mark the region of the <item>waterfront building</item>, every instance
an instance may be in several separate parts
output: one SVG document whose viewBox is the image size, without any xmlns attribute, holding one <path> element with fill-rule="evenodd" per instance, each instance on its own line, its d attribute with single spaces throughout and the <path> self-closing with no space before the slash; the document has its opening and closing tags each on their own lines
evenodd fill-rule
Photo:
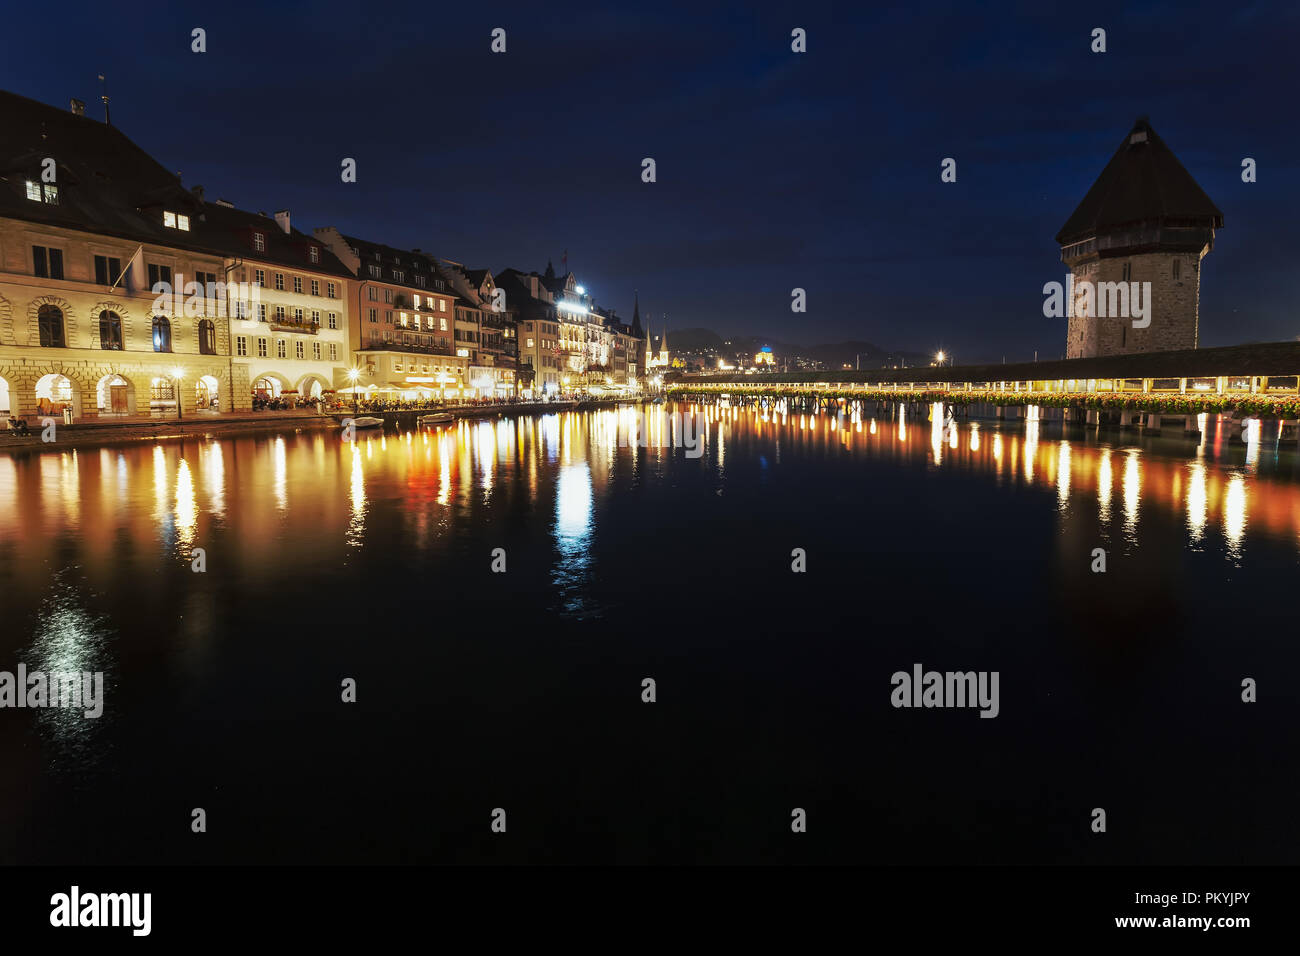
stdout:
<svg viewBox="0 0 1300 956">
<path fill-rule="evenodd" d="M 499 311 L 494 278 L 489 270 L 468 270 L 460 263 L 443 258 L 439 263 L 452 291 L 457 295 L 456 342 L 457 354 L 469 358 L 469 381 L 474 394 L 482 398 L 506 398 L 515 395 L 515 359 L 507 350 L 515 335 L 509 309 L 502 307 Z"/>
<path fill-rule="evenodd" d="M 248 406 L 248 392 L 233 388 L 223 257 L 217 248 L 199 186 L 192 191 L 114 126 L 87 117 L 79 100 L 68 111 L 0 91 L 0 300 L 0 415 L 68 414 L 75 419 L 160 414 L 189 413 Z M 178 293 L 163 300 L 152 291 L 156 283 Z"/>
<path fill-rule="evenodd" d="M 409 400 L 437 398 L 456 400 L 472 397 L 469 348 L 463 356 L 453 346 L 457 299 L 434 256 L 418 250 L 408 251 L 342 234 L 335 226 L 314 229 L 314 235 L 339 258 L 355 278 L 349 309 L 350 320 L 351 368 L 341 371 L 338 388 L 352 391 L 351 372 L 358 372 L 356 388 L 369 397 Z"/>
<path fill-rule="evenodd" d="M 520 377 L 520 393 L 527 398 L 538 398 L 557 395 L 562 388 L 563 368 L 561 357 L 559 315 L 554 298 L 544 284 L 542 276 L 535 272 L 526 273 L 513 269 L 503 269 L 495 275 L 496 286 L 504 291 L 507 305 L 515 316 L 518 340 L 518 369 Z"/>
<path fill-rule="evenodd" d="M 1213 247 L 1215 230 L 1224 226 L 1221 213 L 1146 120 L 1139 119 L 1055 239 L 1061 245 L 1061 259 L 1071 274 L 1066 356 L 1072 358 L 1196 348 L 1199 340 L 1199 299 L 1201 263 Z M 1130 292 L 1142 293 L 1148 312 L 1135 327 Z"/>
<path fill-rule="evenodd" d="M 254 409 L 278 400 L 289 406 L 331 397 L 350 362 L 348 340 L 350 271 L 323 242 L 292 227 L 289 210 L 276 211 L 274 217 L 240 210 L 224 200 L 203 204 L 208 239 L 224 251 L 223 274 L 249 294 L 236 299 L 228 312 L 236 408 L 248 407 L 243 398 L 250 395 Z"/>
</svg>

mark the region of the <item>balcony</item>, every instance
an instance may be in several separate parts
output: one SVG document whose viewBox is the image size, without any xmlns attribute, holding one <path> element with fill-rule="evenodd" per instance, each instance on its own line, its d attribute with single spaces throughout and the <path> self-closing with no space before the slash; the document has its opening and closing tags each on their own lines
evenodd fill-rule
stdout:
<svg viewBox="0 0 1300 956">
<path fill-rule="evenodd" d="M 289 318 L 273 317 L 265 321 L 273 330 L 303 334 L 316 335 L 319 331 L 319 325 L 308 320 L 300 322 Z"/>
</svg>

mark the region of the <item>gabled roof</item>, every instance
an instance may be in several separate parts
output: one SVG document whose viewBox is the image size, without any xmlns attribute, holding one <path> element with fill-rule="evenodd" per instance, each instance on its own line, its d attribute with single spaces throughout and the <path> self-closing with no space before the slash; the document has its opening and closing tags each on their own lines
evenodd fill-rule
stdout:
<svg viewBox="0 0 1300 956">
<path fill-rule="evenodd" d="M 1223 228 L 1223 215 L 1149 124 L 1146 118 L 1140 118 L 1123 141 L 1096 181 L 1056 236 L 1058 244 L 1065 245 L 1113 230 L 1141 223 L 1146 224 Z"/>
<path fill-rule="evenodd" d="M 197 220 L 202 204 L 178 179 L 116 128 L 86 117 L 5 91 L 0 93 L 0 216 L 149 243 L 191 249 L 203 249 L 203 230 Z M 26 199 L 25 181 L 41 182 L 42 162 L 47 157 L 55 159 L 57 204 Z M 163 209 L 191 217 L 191 230 L 187 232 L 162 226 Z"/>
<path fill-rule="evenodd" d="M 379 265 L 382 271 L 381 277 L 377 280 L 390 284 L 406 286 L 416 292 L 438 291 L 448 295 L 453 293 L 445 271 L 440 268 L 436 257 L 431 254 L 413 250 L 405 250 L 348 235 L 342 235 L 343 240 L 358 253 L 360 262 L 358 278 L 364 280 L 372 279 L 368 266 Z M 427 276 L 429 281 L 427 286 L 419 286 L 413 281 L 416 274 Z M 405 273 L 405 280 L 396 279 L 395 269 Z"/>
<path fill-rule="evenodd" d="M 204 217 L 204 241 L 213 245 L 226 256 L 284 266 L 298 270 L 352 278 L 352 273 L 323 242 L 296 229 L 286 234 L 275 219 L 264 214 L 250 212 L 217 203 L 204 203 L 202 208 Z M 255 250 L 252 237 L 254 232 L 262 233 L 265 243 L 265 250 Z M 308 249 L 314 245 L 319 251 L 319 262 L 311 262 Z"/>
</svg>

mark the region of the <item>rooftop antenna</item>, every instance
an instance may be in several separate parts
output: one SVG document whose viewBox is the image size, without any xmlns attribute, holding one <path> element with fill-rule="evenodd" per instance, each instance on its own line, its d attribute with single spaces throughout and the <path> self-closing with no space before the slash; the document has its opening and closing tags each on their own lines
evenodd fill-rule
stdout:
<svg viewBox="0 0 1300 956">
<path fill-rule="evenodd" d="M 98 74 L 98 78 L 101 84 L 101 99 L 104 105 L 105 113 L 105 124 L 111 126 L 111 122 L 109 108 L 109 96 L 107 93 L 106 79 L 104 74 Z"/>
</svg>

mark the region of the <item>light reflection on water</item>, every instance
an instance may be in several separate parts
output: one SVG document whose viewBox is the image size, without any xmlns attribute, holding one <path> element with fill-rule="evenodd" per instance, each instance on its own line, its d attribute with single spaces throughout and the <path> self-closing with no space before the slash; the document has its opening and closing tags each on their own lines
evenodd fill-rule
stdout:
<svg viewBox="0 0 1300 956">
<path fill-rule="evenodd" d="M 35 630 L 29 645 L 18 651 L 13 662 L 6 662 L 4 670 L 14 671 L 18 662 L 25 664 L 28 672 L 41 671 L 47 675 L 103 672 L 102 713 L 96 718 L 86 718 L 86 708 L 48 707 L 27 711 L 33 718 L 35 732 L 44 738 L 49 749 L 52 768 L 58 772 L 79 772 L 94 768 L 103 761 L 104 754 L 96 744 L 106 723 L 113 715 L 113 693 L 109 647 L 113 634 L 110 623 L 85 609 L 79 587 L 71 583 L 73 571 L 58 573 L 49 584 L 47 593 L 38 611 Z"/>
<path fill-rule="evenodd" d="M 181 442 L 79 453 L 52 451 L 0 459 L 0 539 L 14 556 L 9 586 L 51 603 L 43 613 L 44 633 L 85 631 L 65 593 L 55 602 L 50 577 L 75 562 L 98 591 L 111 586 L 126 547 L 142 561 L 189 563 L 189 550 L 224 540 L 237 570 L 252 581 L 302 566 L 327 574 L 364 548 L 442 551 L 455 536 L 481 535 L 487 510 L 514 507 L 548 518 L 545 533 L 554 549 L 546 573 L 556 588 L 560 608 L 574 614 L 596 613 L 587 593 L 593 580 L 592 545 L 600 536 L 607 496 L 622 482 L 627 495 L 648 488 L 670 496 L 683 477 L 703 473 L 711 502 L 730 484 L 762 469 L 768 485 L 783 465 L 829 451 L 884 468 L 921 464 L 938 474 L 956 468 L 964 481 L 997 484 L 1005 494 L 1051 496 L 1060 535 L 1083 515 L 1098 525 L 1088 536 L 1118 534 L 1131 546 L 1146 542 L 1149 515 L 1171 519 L 1182 529 L 1184 547 L 1242 564 L 1260 534 L 1300 546 L 1300 491 L 1292 452 L 1280 452 L 1253 422 L 1245 445 L 1229 443 L 1213 417 L 1201 420 L 1202 439 L 1138 447 L 1117 433 L 1065 431 L 1031 415 L 1022 423 L 946 421 L 932 413 L 929 432 L 907 426 L 905 415 L 851 405 L 813 416 L 778 402 L 761 409 L 702 406 L 704 456 L 687 459 L 652 409 L 648 449 L 620 439 L 636 418 L 628 409 L 458 423 L 432 431 L 365 434 L 354 446 L 326 433 Z M 915 500 L 900 499 L 896 507 L 925 509 L 926 486 L 918 481 Z M 777 497 L 760 506 L 780 509 Z"/>
</svg>

